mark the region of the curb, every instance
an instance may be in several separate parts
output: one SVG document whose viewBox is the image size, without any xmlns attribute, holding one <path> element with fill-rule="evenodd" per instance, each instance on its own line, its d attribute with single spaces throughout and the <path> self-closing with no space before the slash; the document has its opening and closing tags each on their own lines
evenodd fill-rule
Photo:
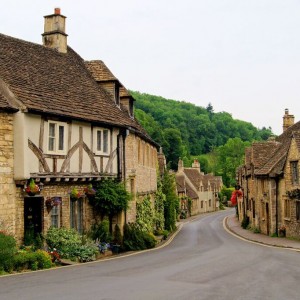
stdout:
<svg viewBox="0 0 300 300">
<path fill-rule="evenodd" d="M 230 234 L 244 241 L 255 244 L 260 245 L 266 247 L 281 249 L 293 251 L 298 252 L 300 252 L 300 249 L 291 247 L 290 246 L 286 246 L 274 244 L 272 244 L 260 241 L 253 239 L 247 238 L 236 232 L 228 225 L 228 216 L 226 216 L 223 220 L 223 228 Z"/>
</svg>

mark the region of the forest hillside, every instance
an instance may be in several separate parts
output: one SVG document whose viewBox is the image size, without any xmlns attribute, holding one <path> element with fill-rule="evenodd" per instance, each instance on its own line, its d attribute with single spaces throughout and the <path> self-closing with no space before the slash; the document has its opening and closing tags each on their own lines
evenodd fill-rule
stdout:
<svg viewBox="0 0 300 300">
<path fill-rule="evenodd" d="M 135 91 L 129 91 L 135 100 L 135 115 L 137 119 L 153 139 L 162 146 L 170 168 L 176 170 L 179 156 L 187 163 L 195 157 L 206 157 L 208 166 L 208 171 L 215 171 L 215 173 L 223 172 L 216 166 L 212 169 L 209 156 L 221 147 L 227 144 L 230 140 L 234 139 L 236 143 L 241 143 L 244 147 L 248 145 L 253 141 L 267 140 L 272 133 L 271 128 L 257 128 L 250 123 L 241 120 L 233 119 L 230 113 L 226 112 L 214 112 L 213 107 L 209 102 L 206 107 L 197 106 L 193 104 L 182 101 L 177 101 Z"/>
</svg>

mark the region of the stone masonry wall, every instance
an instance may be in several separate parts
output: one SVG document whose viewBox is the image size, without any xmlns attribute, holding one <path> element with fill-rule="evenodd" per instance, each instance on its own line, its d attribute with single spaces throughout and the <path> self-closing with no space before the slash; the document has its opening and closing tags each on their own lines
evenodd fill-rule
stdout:
<svg viewBox="0 0 300 300">
<path fill-rule="evenodd" d="M 136 202 L 138 198 L 142 199 L 144 195 L 151 194 L 151 199 L 155 199 L 153 196 L 157 189 L 157 167 L 158 163 L 157 156 L 157 150 L 152 146 L 135 135 L 131 133 L 126 139 L 126 182 L 127 190 L 132 193 L 134 197 L 130 203 L 129 208 L 127 211 L 127 222 L 134 222 L 136 218 Z"/>
<path fill-rule="evenodd" d="M 13 139 L 13 115 L 1 112 L 0 115 L 0 230 L 4 230 L 14 235 L 15 235 L 16 226 L 16 222 L 15 187 L 13 176 L 14 171 L 13 168 L 14 162 Z"/>
</svg>

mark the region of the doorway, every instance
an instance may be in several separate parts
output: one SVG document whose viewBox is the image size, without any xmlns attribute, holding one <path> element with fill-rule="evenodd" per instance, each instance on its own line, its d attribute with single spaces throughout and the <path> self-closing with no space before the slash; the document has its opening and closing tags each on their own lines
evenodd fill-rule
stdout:
<svg viewBox="0 0 300 300">
<path fill-rule="evenodd" d="M 43 211 L 43 197 L 38 197 L 34 196 L 32 197 L 25 197 L 24 200 L 24 244 L 28 243 L 28 244 L 32 243 L 35 238 L 37 235 L 42 233 Z"/>
</svg>

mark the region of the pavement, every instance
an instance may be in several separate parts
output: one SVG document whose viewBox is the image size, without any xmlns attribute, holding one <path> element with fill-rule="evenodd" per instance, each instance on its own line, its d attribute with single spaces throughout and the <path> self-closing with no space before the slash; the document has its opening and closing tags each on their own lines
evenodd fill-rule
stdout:
<svg viewBox="0 0 300 300">
<path fill-rule="evenodd" d="M 300 251 L 300 241 L 289 239 L 291 238 L 279 237 L 273 237 L 258 233 L 255 233 L 247 229 L 243 229 L 235 214 L 227 216 L 224 220 L 224 224 L 225 228 L 233 234 L 243 239 L 253 242 L 269 246 L 277 247 L 282 248 L 287 248 L 291 250 Z"/>
</svg>

